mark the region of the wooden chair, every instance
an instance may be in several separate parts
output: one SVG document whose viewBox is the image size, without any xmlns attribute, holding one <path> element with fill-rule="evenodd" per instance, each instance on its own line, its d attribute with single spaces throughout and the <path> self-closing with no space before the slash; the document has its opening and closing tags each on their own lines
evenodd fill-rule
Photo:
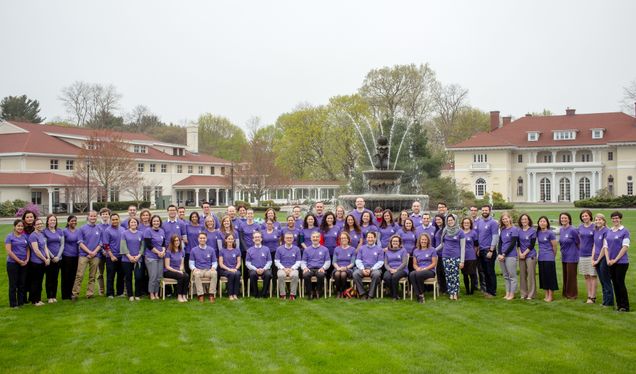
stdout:
<svg viewBox="0 0 636 374">
<path fill-rule="evenodd" d="M 303 288 L 302 287 L 302 281 L 301 283 L 302 278 L 299 277 L 298 279 L 297 290 L 298 295 L 296 295 L 294 296 L 302 297 Z M 290 284 L 291 287 L 292 278 L 286 275 L 284 280 L 285 284 Z M 278 289 L 276 290 L 277 294 L 277 298 L 279 296 L 278 293 Z M 272 293 L 271 290 L 271 286 L 270 289 L 270 298 Z"/>
<path fill-rule="evenodd" d="M 300 295 L 301 298 L 305 296 L 304 285 L 304 278 L 299 277 L 299 281 L 301 286 L 299 291 Z M 325 276 L 323 286 L 324 296 L 326 299 L 327 295 L 327 279 Z M 313 275 L 310 281 L 313 283 L 317 283 L 318 281 L 317 277 Z M 302 278 L 302 282 L 300 282 L 301 280 Z"/>
<path fill-rule="evenodd" d="M 223 297 L 222 294 L 222 287 L 224 283 L 227 284 L 228 280 L 228 278 L 224 276 L 220 276 L 218 282 L 218 297 L 219 299 Z M 241 275 L 240 281 L 240 285 L 241 297 L 245 297 L 245 293 L 244 286 L 243 278 Z"/>
<path fill-rule="evenodd" d="M 334 286 L 335 282 L 336 281 L 332 278 L 330 278 L 329 281 L 328 293 L 328 297 L 331 298 L 332 296 L 332 290 Z M 354 287 L 354 284 L 353 279 L 348 279 L 349 283 L 350 283 L 350 287 Z"/>
<path fill-rule="evenodd" d="M 165 291 L 166 285 L 177 285 L 177 280 L 170 278 L 162 278 L 160 283 L 160 293 L 161 295 L 163 300 L 165 300 L 165 296 L 166 292 Z"/>
<path fill-rule="evenodd" d="M 247 285 L 247 296 L 250 297 L 251 287 L 250 288 L 251 282 L 251 280 L 248 276 Z M 272 298 L 272 288 L 273 284 L 272 279 L 270 279 L 269 284 L 269 297 Z M 262 276 L 258 276 L 257 281 L 258 282 L 263 283 L 263 281 Z"/>
<path fill-rule="evenodd" d="M 406 300 L 406 294 L 408 286 L 408 281 L 406 277 L 400 279 L 399 283 L 402 287 L 403 293 L 403 299 Z M 380 289 L 381 298 L 384 298 L 384 280 L 382 280 L 381 283 L 381 291 Z M 412 300 L 412 286 L 410 289 L 411 297 Z"/>
<path fill-rule="evenodd" d="M 192 273 L 191 272 L 190 281 L 190 298 L 193 299 L 195 285 L 194 287 L 194 277 Z M 208 277 L 205 277 L 201 278 L 202 285 L 203 284 L 208 284 L 208 289 L 211 289 L 212 284 L 211 286 L 212 279 Z"/>
<path fill-rule="evenodd" d="M 437 274 L 435 277 L 431 278 L 427 278 L 424 282 L 425 285 L 432 285 L 433 287 L 433 299 L 435 300 L 439 293 L 439 286 L 437 280 Z M 410 290 L 411 296 L 411 300 L 413 300 L 413 287 L 411 284 Z"/>
<path fill-rule="evenodd" d="M 371 281 L 372 283 L 372 278 L 370 277 L 363 277 L 362 279 L 362 283 L 368 283 L 370 287 Z M 379 296 L 382 280 L 380 280 L 380 287 L 376 287 L 375 297 L 378 298 L 380 295 Z"/>
</svg>

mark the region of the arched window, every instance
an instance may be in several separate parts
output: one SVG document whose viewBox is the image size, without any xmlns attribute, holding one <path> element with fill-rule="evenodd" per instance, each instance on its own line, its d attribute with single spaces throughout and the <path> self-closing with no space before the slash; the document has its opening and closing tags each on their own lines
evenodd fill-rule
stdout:
<svg viewBox="0 0 636 374">
<path fill-rule="evenodd" d="M 486 181 L 482 178 L 478 178 L 475 183 L 475 193 L 476 197 L 480 197 L 480 198 L 484 196 L 486 192 Z"/>
<path fill-rule="evenodd" d="M 517 196 L 523 196 L 523 178 L 521 177 L 520 176 L 517 180 Z"/>
<path fill-rule="evenodd" d="M 567 177 L 562 177 L 559 181 L 559 201 L 570 201 L 570 181 Z"/>
<path fill-rule="evenodd" d="M 581 200 L 590 198 L 590 179 L 586 177 L 582 177 L 579 181 L 579 199 Z"/>
<path fill-rule="evenodd" d="M 540 199 L 543 201 L 551 201 L 551 182 L 549 178 L 545 177 L 540 180 Z"/>
</svg>

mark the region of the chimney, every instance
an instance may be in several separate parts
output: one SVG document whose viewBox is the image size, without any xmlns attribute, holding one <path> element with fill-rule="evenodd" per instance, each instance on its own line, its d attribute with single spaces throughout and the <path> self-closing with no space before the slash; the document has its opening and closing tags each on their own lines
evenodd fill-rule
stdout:
<svg viewBox="0 0 636 374">
<path fill-rule="evenodd" d="M 190 125 L 186 127 L 186 148 L 189 152 L 194 153 L 198 153 L 198 126 L 196 125 Z"/>
<path fill-rule="evenodd" d="M 491 111 L 490 114 L 490 131 L 493 131 L 499 128 L 499 116 L 500 112 L 498 111 Z"/>
<path fill-rule="evenodd" d="M 525 117 L 532 117 L 532 114 L 531 113 L 527 113 L 526 112 Z"/>
<path fill-rule="evenodd" d="M 575 115 L 575 109 L 573 109 L 567 108 L 566 111 L 566 115 L 571 116 Z"/>
<path fill-rule="evenodd" d="M 502 128 L 505 125 L 507 125 L 511 123 L 512 116 L 511 118 L 511 116 L 507 116 L 502 118 Z"/>
</svg>

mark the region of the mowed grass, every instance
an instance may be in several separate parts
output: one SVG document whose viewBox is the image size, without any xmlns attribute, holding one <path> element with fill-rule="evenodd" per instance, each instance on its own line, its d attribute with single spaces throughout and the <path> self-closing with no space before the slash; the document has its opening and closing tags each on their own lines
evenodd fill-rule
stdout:
<svg viewBox="0 0 636 374">
<path fill-rule="evenodd" d="M 8 309 L 6 270 L 0 273 L 0 372 L 165 372 L 174 371 L 199 372 L 504 372 L 634 372 L 636 368 L 636 313 L 615 313 L 598 305 L 584 305 L 584 280 L 579 281 L 579 301 L 558 300 L 550 304 L 544 303 L 542 290 L 533 301 L 485 299 L 479 295 L 469 296 L 460 295 L 460 302 L 451 302 L 443 296 L 436 301 L 427 293 L 427 304 L 421 305 L 409 300 L 394 302 L 387 299 L 374 301 L 342 300 L 294 301 L 242 299 L 234 303 L 222 298 L 215 304 L 192 302 L 180 304 L 174 299 L 152 302 L 148 300 L 132 303 L 122 298 L 111 300 L 101 297 L 74 303 L 66 301 L 37 308 L 29 305 L 17 310 Z M 629 269 L 627 284 L 632 302 L 636 302 L 635 269 Z M 636 212 L 626 212 L 625 224 L 636 233 Z M 0 234 L 3 238 L 11 227 L 2 225 Z M 500 297 L 503 289 L 503 279 L 498 276 Z M 551 218 L 556 218 L 559 212 L 545 212 Z M 530 212 L 535 221 L 540 212 Z M 7 261 L 3 250 L 0 260 Z"/>
</svg>

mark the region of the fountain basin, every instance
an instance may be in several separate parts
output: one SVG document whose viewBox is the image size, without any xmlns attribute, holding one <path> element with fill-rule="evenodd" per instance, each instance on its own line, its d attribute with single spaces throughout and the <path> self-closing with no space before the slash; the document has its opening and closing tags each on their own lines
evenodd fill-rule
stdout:
<svg viewBox="0 0 636 374">
<path fill-rule="evenodd" d="M 366 194 L 356 195 L 342 195 L 338 196 L 339 203 L 344 206 L 347 211 L 355 209 L 355 201 L 358 197 L 362 197 L 365 201 L 365 206 L 369 209 L 373 210 L 378 206 L 384 209 L 389 209 L 397 215 L 401 210 L 410 210 L 413 202 L 418 201 L 421 203 L 423 211 L 427 211 L 429 204 L 429 196 L 427 195 L 387 194 L 367 193 Z"/>
</svg>

